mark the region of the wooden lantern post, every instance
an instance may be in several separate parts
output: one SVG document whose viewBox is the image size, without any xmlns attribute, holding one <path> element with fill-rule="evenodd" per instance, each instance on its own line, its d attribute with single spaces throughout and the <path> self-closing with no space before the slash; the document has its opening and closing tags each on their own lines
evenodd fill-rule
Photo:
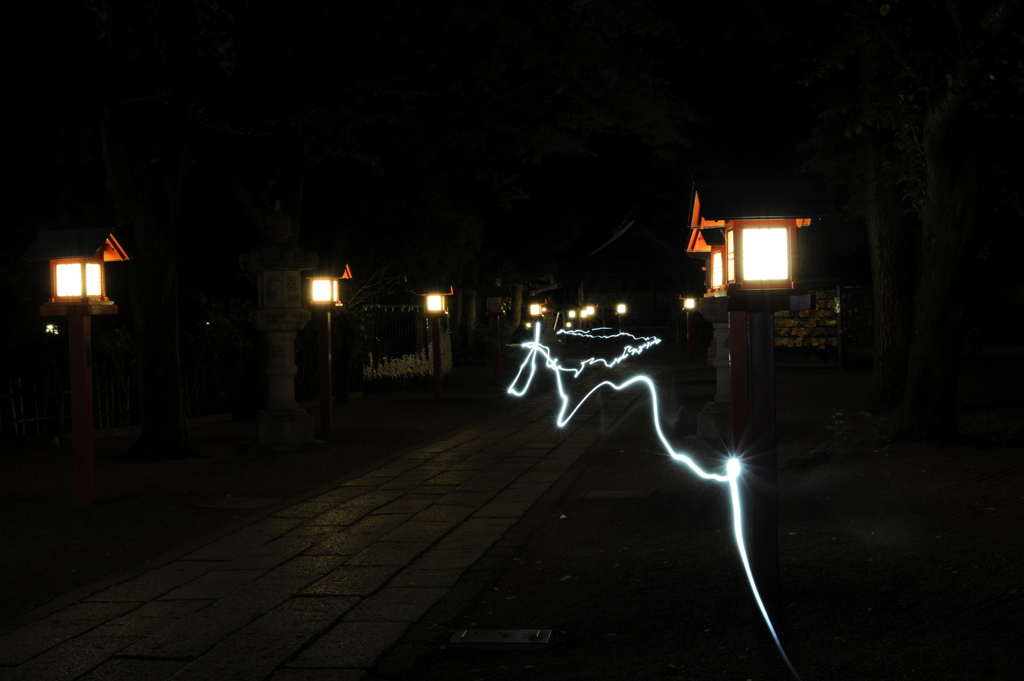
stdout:
<svg viewBox="0 0 1024 681">
<path fill-rule="evenodd" d="M 425 315 L 429 322 L 431 329 L 433 365 L 434 400 L 442 400 L 442 370 L 440 321 L 442 317 L 448 315 L 446 298 L 453 294 L 453 289 L 449 286 L 447 291 L 440 287 L 434 289 L 430 292 L 424 294 L 426 303 L 425 310 Z"/>
<path fill-rule="evenodd" d="M 129 260 L 129 256 L 110 229 L 101 229 L 57 230 L 41 232 L 25 254 L 23 260 L 48 260 L 50 264 L 51 297 L 40 308 L 41 316 L 67 316 L 69 321 L 70 370 L 72 405 L 73 503 L 77 507 L 86 507 L 97 500 L 94 441 L 92 366 L 91 315 L 117 314 L 117 305 L 106 296 L 105 262 Z"/>
<path fill-rule="evenodd" d="M 691 313 L 695 311 L 697 299 L 692 297 L 686 297 L 680 296 L 683 302 L 683 310 L 686 316 L 686 333 L 687 355 L 687 360 L 693 360 L 692 345 L 692 322 Z"/>
<path fill-rule="evenodd" d="M 340 279 L 352 279 L 351 271 L 347 263 L 341 276 L 322 272 L 310 277 L 310 306 L 317 317 L 318 328 L 320 429 L 324 434 L 333 430 L 333 409 L 334 401 L 332 381 L 331 326 L 332 312 L 345 312 L 345 307 L 340 298 Z"/>
<path fill-rule="evenodd" d="M 774 355 L 774 312 L 778 310 L 808 310 L 811 305 L 810 295 L 796 278 L 797 230 L 817 218 L 835 214 L 821 177 L 806 175 L 757 178 L 733 178 L 694 183 L 688 252 L 708 259 L 708 291 L 698 304 L 702 312 L 728 315 L 728 346 L 731 364 L 731 449 L 742 462 L 744 474 L 743 497 L 744 529 L 752 571 L 758 590 L 771 600 L 779 591 L 776 426 Z"/>
</svg>

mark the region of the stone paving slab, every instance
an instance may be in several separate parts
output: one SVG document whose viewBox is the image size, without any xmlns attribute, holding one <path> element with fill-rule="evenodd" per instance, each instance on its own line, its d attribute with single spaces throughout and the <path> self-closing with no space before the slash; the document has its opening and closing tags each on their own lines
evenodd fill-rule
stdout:
<svg viewBox="0 0 1024 681">
<path fill-rule="evenodd" d="M 0 639 L 0 665 L 11 666 L 20 664 L 56 646 L 62 642 L 84 633 L 139 607 L 140 603 L 78 603 L 47 617 L 20 628 Z"/>
<path fill-rule="evenodd" d="M 347 669 L 371 669 L 384 652 L 396 644 L 410 625 L 404 622 L 343 622 L 336 626 L 306 649 L 294 660 L 286 664 L 290 667 L 301 667 Z"/>
<path fill-rule="evenodd" d="M 150 659 L 130 659 L 114 658 L 104 663 L 85 676 L 81 677 L 81 681 L 165 681 L 171 677 L 188 663 L 183 661 L 173 661 Z"/>
<path fill-rule="evenodd" d="M 166 566 L 149 571 L 0 639 L 0 681 L 25 678 L 152 681 L 183 680 L 359 681 L 405 632 L 454 588 L 486 578 L 487 570 L 471 570 L 597 439 L 635 397 L 614 396 L 577 427 L 553 428 L 550 415 L 558 403 L 543 396 L 437 443 L 397 456 L 379 467 L 222 537 Z"/>
<path fill-rule="evenodd" d="M 249 681 L 263 678 L 272 673 L 287 659 L 296 653 L 318 634 L 324 631 L 359 602 L 359 598 L 292 598 L 218 644 L 211 650 L 175 674 L 175 681 Z"/>
</svg>

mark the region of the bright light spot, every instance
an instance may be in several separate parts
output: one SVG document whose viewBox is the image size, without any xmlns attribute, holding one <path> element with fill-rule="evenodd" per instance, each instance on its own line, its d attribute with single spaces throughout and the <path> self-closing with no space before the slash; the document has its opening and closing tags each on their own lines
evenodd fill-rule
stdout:
<svg viewBox="0 0 1024 681">
<path fill-rule="evenodd" d="M 430 311 L 438 312 L 443 310 L 443 297 L 440 295 L 427 295 L 427 310 Z"/>
<path fill-rule="evenodd" d="M 684 309 L 691 310 L 695 309 L 696 305 L 696 299 L 692 298 L 685 298 L 684 301 Z"/>
<path fill-rule="evenodd" d="M 592 316 L 595 314 L 595 310 L 594 306 L 587 306 L 584 310 L 586 316 Z"/>
<path fill-rule="evenodd" d="M 86 279 L 86 295 L 91 296 L 101 296 L 101 266 L 97 263 L 88 263 L 85 265 Z"/>
<path fill-rule="evenodd" d="M 575 319 L 577 315 L 577 311 L 574 309 L 568 311 L 568 317 L 572 319 Z"/>
<path fill-rule="evenodd" d="M 329 302 L 333 301 L 332 292 L 331 280 L 327 279 L 314 279 L 312 283 L 311 293 L 313 302 Z M 428 310 L 429 308 L 429 298 L 428 296 Z"/>
<path fill-rule="evenodd" d="M 784 226 L 777 228 L 744 228 L 743 233 L 743 276 L 745 280 L 772 280 L 787 279 L 789 270 L 788 231 Z"/>
<path fill-rule="evenodd" d="M 527 329 L 533 328 L 532 327 L 532 323 L 528 321 L 529 322 L 525 322 L 525 325 Z"/>
<path fill-rule="evenodd" d="M 616 305 L 616 312 L 619 314 L 625 314 L 626 312 L 626 305 L 621 303 Z"/>
<path fill-rule="evenodd" d="M 565 322 L 565 328 L 567 329 L 571 329 L 572 327 L 572 322 Z"/>
<path fill-rule="evenodd" d="M 47 324 L 44 331 L 48 334 L 58 335 L 59 331 L 57 326 L 53 324 Z"/>
<path fill-rule="evenodd" d="M 712 253 L 712 280 L 711 282 L 712 288 L 716 288 L 721 287 L 723 283 L 722 274 L 722 254 L 719 250 Z"/>
<path fill-rule="evenodd" d="M 728 484 L 731 502 L 734 539 L 752 592 L 763 618 L 786 664 L 795 677 L 799 676 L 782 647 L 755 583 L 747 556 L 742 529 L 742 511 L 738 483 L 743 471 L 741 462 L 735 457 L 726 460 L 725 475 L 703 470 L 689 455 L 675 450 L 668 440 L 660 424 L 657 392 L 653 381 L 647 376 L 637 375 L 617 384 L 611 381 L 602 381 L 595 386 L 570 411 L 570 399 L 563 384 L 563 375 L 570 374 L 577 379 L 588 366 L 600 363 L 610 368 L 631 356 L 635 356 L 662 341 L 656 337 L 638 337 L 623 333 L 607 336 L 594 336 L 591 332 L 580 330 L 558 332 L 563 334 L 594 338 L 609 339 L 627 336 L 640 342 L 639 347 L 625 346 L 619 357 L 611 361 L 595 358 L 584 359 L 576 369 L 563 367 L 546 346 L 539 343 L 539 326 L 533 341 L 522 344 L 529 352 L 507 392 L 519 397 L 526 393 L 536 373 L 538 355 L 543 358 L 545 367 L 553 372 L 561 405 L 555 420 L 559 427 L 565 426 L 590 397 L 605 387 L 620 391 L 636 384 L 645 386 L 650 396 L 650 413 L 654 433 L 670 457 L 686 466 L 695 474 L 703 479 Z M 526 376 L 521 388 L 516 388 L 525 372 Z"/>
<path fill-rule="evenodd" d="M 56 294 L 58 297 L 71 296 L 82 296 L 81 264 L 77 263 L 56 264 Z"/>
<path fill-rule="evenodd" d="M 533 316 L 539 316 L 541 313 L 541 306 L 538 304 L 531 304 L 529 307 L 529 314 Z"/>
</svg>

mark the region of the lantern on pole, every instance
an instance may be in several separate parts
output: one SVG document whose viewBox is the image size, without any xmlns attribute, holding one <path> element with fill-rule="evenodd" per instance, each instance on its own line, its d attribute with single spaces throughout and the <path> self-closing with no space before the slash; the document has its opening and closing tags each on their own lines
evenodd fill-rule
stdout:
<svg viewBox="0 0 1024 681">
<path fill-rule="evenodd" d="M 319 371 L 320 427 L 322 432 L 330 432 L 333 428 L 333 383 L 331 344 L 332 337 L 331 330 L 332 312 L 345 312 L 340 293 L 340 279 L 352 279 L 352 273 L 347 263 L 340 273 L 330 271 L 330 268 L 321 265 L 316 274 L 309 277 L 310 302 L 307 307 L 317 316 L 318 330 Z"/>
<path fill-rule="evenodd" d="M 718 327 L 728 320 L 729 380 L 731 392 L 731 447 L 741 461 L 749 481 L 745 488 L 751 569 L 759 592 L 770 594 L 778 592 L 777 458 L 775 444 L 774 311 L 810 309 L 810 296 L 797 277 L 798 230 L 811 224 L 811 220 L 835 214 L 822 178 L 814 175 L 723 178 L 693 183 L 688 254 L 706 259 L 707 291 L 697 307 Z"/>
<path fill-rule="evenodd" d="M 55 230 L 41 232 L 21 259 L 29 261 L 49 260 L 50 266 L 50 296 L 40 309 L 41 316 L 67 316 L 69 320 L 69 335 L 72 407 L 73 472 L 73 502 L 76 507 L 88 506 L 96 500 L 96 489 L 92 392 L 91 315 L 117 314 L 117 305 L 106 296 L 105 262 L 130 260 L 127 252 L 110 229 Z"/>
<path fill-rule="evenodd" d="M 687 353 L 687 359 L 692 361 L 692 320 L 691 313 L 695 312 L 697 307 L 697 299 L 694 297 L 683 297 L 681 294 L 680 299 L 682 302 L 682 308 L 686 316 L 686 331 Z"/>
<path fill-rule="evenodd" d="M 447 297 L 454 293 L 451 285 L 445 286 L 434 284 L 427 287 L 425 292 L 421 294 L 425 299 L 424 314 L 430 325 L 431 329 L 433 364 L 434 392 L 434 400 L 442 400 L 442 372 L 440 322 L 441 318 L 447 315 Z"/>
<path fill-rule="evenodd" d="M 618 318 L 619 333 L 621 334 L 623 329 L 623 319 L 626 314 L 627 309 L 627 305 L 624 303 L 618 303 L 616 306 L 616 314 Z"/>
</svg>

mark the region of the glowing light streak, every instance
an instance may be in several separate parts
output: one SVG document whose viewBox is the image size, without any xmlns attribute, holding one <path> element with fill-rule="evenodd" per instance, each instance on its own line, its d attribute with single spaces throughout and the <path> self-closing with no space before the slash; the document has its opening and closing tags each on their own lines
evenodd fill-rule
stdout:
<svg viewBox="0 0 1024 681">
<path fill-rule="evenodd" d="M 733 532 L 739 555 L 754 598 L 775 644 L 788 668 L 797 680 L 801 679 L 784 650 L 756 585 L 746 551 L 742 528 L 742 508 L 739 492 L 739 481 L 743 473 L 743 466 L 738 458 L 732 457 L 726 461 L 725 474 L 706 472 L 689 456 L 675 450 L 666 437 L 660 423 L 657 392 L 653 381 L 648 376 L 636 375 L 618 384 L 607 380 L 596 384 L 568 414 L 570 400 L 562 381 L 563 374 L 571 373 L 577 379 L 586 367 L 600 363 L 610 368 L 632 356 L 636 356 L 662 341 L 655 337 L 637 337 L 625 332 L 607 336 L 596 336 L 586 330 L 559 330 L 561 334 L 591 338 L 610 339 L 627 336 L 642 343 L 638 346 L 625 346 L 618 357 L 610 361 L 593 357 L 582 361 L 577 369 L 564 367 L 539 340 L 539 327 L 534 335 L 534 341 L 522 344 L 529 352 L 508 390 L 511 395 L 524 396 L 535 376 L 538 356 L 542 356 L 546 367 L 553 371 L 561 403 L 556 422 L 559 427 L 564 427 L 591 396 L 605 386 L 619 392 L 636 384 L 643 384 L 649 391 L 652 423 L 658 439 L 671 458 L 685 465 L 700 478 L 728 484 L 732 510 Z M 515 388 L 528 367 L 528 375 L 521 389 Z M 608 330 L 602 327 L 591 331 Z"/>
</svg>

